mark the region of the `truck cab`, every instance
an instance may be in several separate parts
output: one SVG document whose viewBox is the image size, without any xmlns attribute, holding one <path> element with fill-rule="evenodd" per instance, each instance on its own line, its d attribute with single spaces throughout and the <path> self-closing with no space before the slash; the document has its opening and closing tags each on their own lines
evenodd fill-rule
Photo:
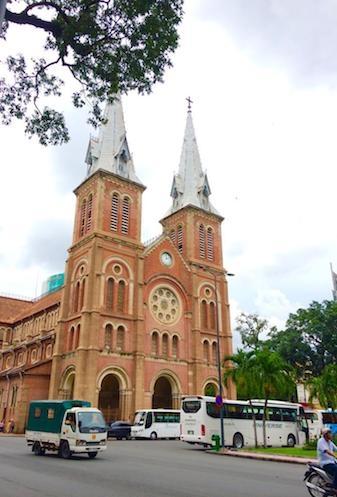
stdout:
<svg viewBox="0 0 337 497">
<path fill-rule="evenodd" d="M 90 402 L 73 400 L 61 401 L 45 400 L 47 401 L 33 401 L 30 405 L 26 433 L 27 444 L 32 447 L 32 451 L 37 455 L 44 455 L 46 451 L 52 451 L 57 452 L 62 458 L 70 458 L 72 454 L 76 454 L 87 453 L 89 458 L 94 458 L 100 452 L 106 450 L 107 432 L 107 427 L 103 416 L 100 410 L 91 407 Z"/>
</svg>

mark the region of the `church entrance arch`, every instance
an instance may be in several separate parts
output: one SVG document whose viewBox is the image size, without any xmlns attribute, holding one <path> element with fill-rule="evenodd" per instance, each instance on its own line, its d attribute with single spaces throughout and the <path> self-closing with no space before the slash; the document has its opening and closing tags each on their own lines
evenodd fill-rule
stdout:
<svg viewBox="0 0 337 497">
<path fill-rule="evenodd" d="M 75 374 L 75 368 L 71 367 L 64 373 L 63 378 L 61 382 L 61 387 L 59 391 L 59 396 L 60 398 L 65 400 L 69 400 L 74 398 L 74 394 Z"/>
<path fill-rule="evenodd" d="M 152 408 L 156 409 L 157 408 L 165 408 L 172 409 L 172 389 L 171 384 L 167 377 L 162 376 L 157 379 L 155 383 L 154 388 L 152 399 Z"/>
<path fill-rule="evenodd" d="M 114 374 L 108 374 L 103 378 L 99 394 L 98 407 L 102 412 L 107 422 L 109 422 L 121 419 L 121 415 L 120 388 L 120 382 L 118 376 Z"/>
</svg>

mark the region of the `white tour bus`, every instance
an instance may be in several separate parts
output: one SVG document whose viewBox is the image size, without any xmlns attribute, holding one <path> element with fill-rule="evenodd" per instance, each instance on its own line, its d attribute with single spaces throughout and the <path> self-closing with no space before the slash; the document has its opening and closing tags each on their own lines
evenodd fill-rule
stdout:
<svg viewBox="0 0 337 497">
<path fill-rule="evenodd" d="M 180 410 L 162 409 L 143 410 L 136 411 L 133 425 L 131 428 L 131 436 L 134 438 L 145 438 L 154 440 L 158 438 L 180 438 Z"/>
<path fill-rule="evenodd" d="M 309 435 L 311 440 L 315 440 L 319 438 L 321 434 L 323 428 L 329 428 L 332 432 L 335 437 L 337 434 L 337 411 L 333 411 L 332 409 L 323 409 L 319 410 L 311 409 L 305 409 L 306 419 L 307 417 L 309 428 Z"/>
<path fill-rule="evenodd" d="M 208 446 L 212 445 L 212 434 L 220 435 L 220 408 L 216 405 L 214 397 L 200 396 L 186 396 L 182 398 L 181 415 L 181 441 Z M 308 429 L 303 407 L 298 404 L 280 401 L 269 401 L 268 406 L 266 428 L 267 444 L 271 446 L 287 446 L 301 445 L 305 442 Z M 225 445 L 240 448 L 247 446 L 254 446 L 254 432 L 251 409 L 248 401 L 224 400 L 223 415 Z M 254 400 L 253 404 L 257 423 L 257 437 L 259 446 L 263 444 L 263 434 L 262 421 L 264 400 Z"/>
</svg>

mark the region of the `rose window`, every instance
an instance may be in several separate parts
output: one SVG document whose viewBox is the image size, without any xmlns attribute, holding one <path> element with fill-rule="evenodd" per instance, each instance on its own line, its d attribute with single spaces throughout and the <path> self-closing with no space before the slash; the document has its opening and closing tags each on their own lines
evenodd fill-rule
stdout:
<svg viewBox="0 0 337 497">
<path fill-rule="evenodd" d="M 156 289 L 152 295 L 150 302 L 150 306 L 153 316 L 159 321 L 166 324 L 170 324 L 177 320 L 178 315 L 179 305 L 178 300 L 175 294 L 168 288 L 161 287 Z"/>
</svg>

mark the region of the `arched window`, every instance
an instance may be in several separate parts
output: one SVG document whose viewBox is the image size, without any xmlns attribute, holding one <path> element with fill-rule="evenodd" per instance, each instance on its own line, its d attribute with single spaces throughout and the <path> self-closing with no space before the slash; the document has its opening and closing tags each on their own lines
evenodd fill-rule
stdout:
<svg viewBox="0 0 337 497">
<path fill-rule="evenodd" d="M 80 293 L 80 310 L 83 309 L 84 304 L 85 292 L 85 287 L 86 281 L 87 280 L 83 279 L 81 284 Z"/>
<path fill-rule="evenodd" d="M 72 326 L 69 331 L 68 340 L 67 350 L 69 351 L 73 350 L 74 346 L 74 340 L 75 330 L 73 326 Z"/>
<path fill-rule="evenodd" d="M 113 193 L 112 197 L 111 216 L 111 221 L 110 226 L 112 231 L 117 231 L 118 229 L 118 221 L 119 201 L 119 196 L 117 193 Z"/>
<path fill-rule="evenodd" d="M 81 206 L 80 215 L 80 236 L 83 236 L 85 232 L 86 215 L 87 207 L 86 200 L 85 198 L 82 202 Z"/>
<path fill-rule="evenodd" d="M 179 340 L 178 336 L 174 335 L 172 339 L 172 355 L 174 358 L 178 358 L 179 356 Z"/>
<path fill-rule="evenodd" d="M 105 328 L 104 341 L 104 346 L 107 348 L 112 349 L 112 326 L 111 324 L 107 324 Z"/>
<path fill-rule="evenodd" d="M 211 301 L 209 309 L 210 325 L 210 329 L 215 330 L 216 320 L 216 310 L 215 303 Z"/>
<path fill-rule="evenodd" d="M 114 282 L 113 278 L 109 278 L 107 282 L 106 302 L 106 307 L 109 311 L 110 310 L 113 308 L 114 288 Z"/>
<path fill-rule="evenodd" d="M 154 355 L 159 355 L 159 337 L 157 332 L 153 332 L 152 334 L 151 341 L 151 353 Z"/>
<path fill-rule="evenodd" d="M 201 303 L 200 311 L 200 315 L 201 319 L 200 318 L 201 324 L 201 329 L 206 329 L 208 328 L 207 319 L 207 304 L 205 300 L 202 300 Z"/>
<path fill-rule="evenodd" d="M 87 206 L 86 221 L 86 227 L 85 231 L 86 233 L 90 232 L 92 225 L 92 213 L 93 197 L 91 193 L 88 198 Z"/>
<path fill-rule="evenodd" d="M 75 286 L 74 295 L 73 308 L 74 312 L 78 312 L 79 308 L 79 298 L 80 286 L 80 282 L 77 282 Z M 52 325 L 53 327 L 53 324 Z"/>
<path fill-rule="evenodd" d="M 165 357 L 169 356 L 168 355 L 168 335 L 165 333 L 162 338 L 162 355 Z"/>
<path fill-rule="evenodd" d="M 125 302 L 125 282 L 122 280 L 121 280 L 118 285 L 117 305 L 117 311 L 120 312 L 124 312 Z"/>
<path fill-rule="evenodd" d="M 217 388 L 214 383 L 207 383 L 204 390 L 204 395 L 207 396 L 215 397 L 217 394 Z"/>
<path fill-rule="evenodd" d="M 76 329 L 75 339 L 74 348 L 77 349 L 79 345 L 80 335 L 80 325 L 79 323 Z"/>
<path fill-rule="evenodd" d="M 210 362 L 210 356 L 209 343 L 206 339 L 203 343 L 203 356 L 204 360 L 208 363 Z"/>
<path fill-rule="evenodd" d="M 208 228 L 207 231 L 207 259 L 211 261 L 213 261 L 214 257 L 214 236 L 212 228 Z"/>
<path fill-rule="evenodd" d="M 123 326 L 119 326 L 117 330 L 117 334 L 116 345 L 117 350 L 122 351 L 124 350 L 125 332 L 124 328 Z"/>
<path fill-rule="evenodd" d="M 122 206 L 122 215 L 121 230 L 122 234 L 128 234 L 129 230 L 129 225 L 130 205 L 130 201 L 128 197 L 124 197 L 123 199 Z"/>
<path fill-rule="evenodd" d="M 205 258 L 205 228 L 203 224 L 202 223 L 199 227 L 199 252 L 200 258 Z"/>
<path fill-rule="evenodd" d="M 175 230 L 171 230 L 170 235 L 169 235 L 171 240 L 175 246 L 176 244 L 176 232 Z"/>
<path fill-rule="evenodd" d="M 217 343 L 214 341 L 212 344 L 212 362 L 215 364 L 217 364 Z"/>
<path fill-rule="evenodd" d="M 180 253 L 182 253 L 183 249 L 183 229 L 182 225 L 179 225 L 177 229 L 177 247 Z"/>
</svg>

